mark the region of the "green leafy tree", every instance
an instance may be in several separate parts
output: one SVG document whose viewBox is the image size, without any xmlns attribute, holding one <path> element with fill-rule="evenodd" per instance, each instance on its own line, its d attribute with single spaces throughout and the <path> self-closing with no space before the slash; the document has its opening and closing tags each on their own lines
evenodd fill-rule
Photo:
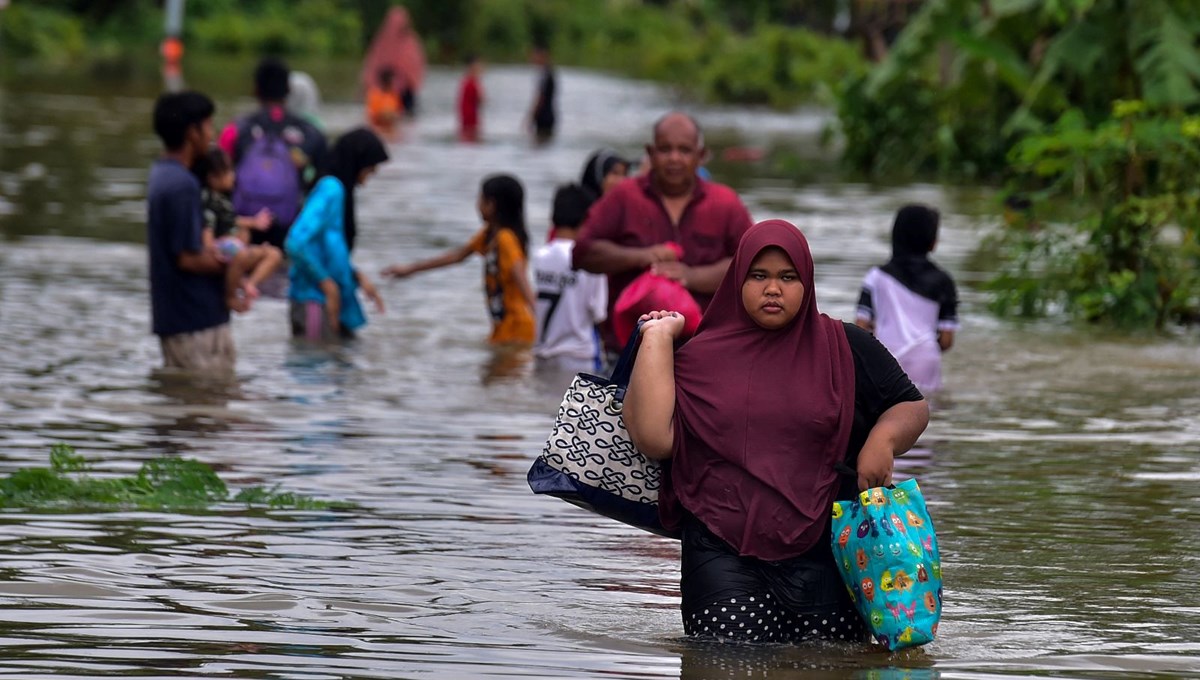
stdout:
<svg viewBox="0 0 1200 680">
<path fill-rule="evenodd" d="M 1005 178 L 1061 220 L 1006 229 L 999 240 L 1004 266 L 990 285 L 998 312 L 1026 314 L 1066 311 L 1088 320 L 1129 327 L 1161 327 L 1169 321 L 1194 321 L 1198 311 L 1197 194 L 1194 180 L 1199 122 L 1187 114 L 1200 107 L 1200 2 L 1182 0 L 929 0 L 899 37 L 883 64 L 843 89 L 838 110 L 847 163 L 862 172 L 894 175 L 936 173 L 949 177 Z"/>
<path fill-rule="evenodd" d="M 1069 111 L 1044 133 L 1026 137 L 1011 152 L 1018 184 L 1033 188 L 1046 205 L 1061 204 L 1077 218 L 1043 224 L 1017 222 L 1002 233 L 1009 259 L 989 286 L 995 293 L 993 304 L 998 312 L 1031 315 L 1059 308 L 1090 321 L 1101 321 L 1117 326 L 1162 328 L 1167 321 L 1200 321 L 1200 185 L 1195 184 L 1195 169 L 1200 166 L 1200 117 L 1159 113 L 1142 101 L 1117 101 L 1111 118 L 1093 127 L 1079 109 Z"/>
<path fill-rule="evenodd" d="M 1180 0 L 928 0 L 900 35 L 885 61 L 867 75 L 845 86 L 838 120 L 846 140 L 846 159 L 856 170 L 994 177 L 1005 172 L 1008 151 L 1026 134 L 1038 132 L 1069 109 L 1077 109 L 1093 124 L 1107 117 L 1114 99 L 1136 99 L 1158 108 L 1187 107 L 1200 103 L 1200 55 L 1195 44 L 1200 31 L 1200 2 Z M 901 133 L 902 140 L 887 139 Z"/>
</svg>

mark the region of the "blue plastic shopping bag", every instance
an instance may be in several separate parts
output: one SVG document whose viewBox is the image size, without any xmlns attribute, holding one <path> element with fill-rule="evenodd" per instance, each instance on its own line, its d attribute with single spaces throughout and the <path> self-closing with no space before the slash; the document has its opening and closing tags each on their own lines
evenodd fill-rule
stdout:
<svg viewBox="0 0 1200 680">
<path fill-rule="evenodd" d="M 909 479 L 890 487 L 877 487 L 861 492 L 855 500 L 834 502 L 832 510 L 832 547 L 840 572 L 854 602 L 875 640 L 893 650 L 930 643 L 936 634 L 942 606 L 942 578 L 940 556 L 933 524 L 916 479 Z"/>
</svg>

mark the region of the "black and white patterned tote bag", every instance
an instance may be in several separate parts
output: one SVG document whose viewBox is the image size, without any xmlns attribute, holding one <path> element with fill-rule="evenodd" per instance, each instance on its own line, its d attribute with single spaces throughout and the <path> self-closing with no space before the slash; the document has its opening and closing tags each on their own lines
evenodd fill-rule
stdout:
<svg viewBox="0 0 1200 680">
<path fill-rule="evenodd" d="M 575 376 L 559 408 L 553 430 L 528 473 L 528 482 L 534 493 L 554 496 L 593 512 L 660 535 L 679 537 L 661 526 L 658 516 L 658 496 L 663 468 L 660 462 L 647 458 L 633 445 L 622 419 L 623 398 L 631 373 L 639 337 L 635 332 L 608 378 L 582 373 Z"/>
</svg>

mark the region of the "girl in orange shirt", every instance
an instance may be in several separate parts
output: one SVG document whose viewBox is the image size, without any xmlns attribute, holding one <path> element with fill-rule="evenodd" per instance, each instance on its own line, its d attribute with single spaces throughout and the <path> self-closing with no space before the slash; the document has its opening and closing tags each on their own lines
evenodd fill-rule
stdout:
<svg viewBox="0 0 1200 680">
<path fill-rule="evenodd" d="M 494 344 L 511 344 L 532 345 L 535 339 L 534 294 L 527 275 L 527 256 L 528 236 L 525 225 L 523 187 L 517 179 L 509 175 L 493 175 L 483 181 L 478 201 L 478 210 L 485 224 L 469 241 L 438 256 L 406 265 L 392 265 L 383 270 L 384 277 L 404 278 L 417 272 L 443 267 L 461 262 L 474 253 L 484 255 L 484 285 L 488 307 L 493 323 L 490 341 Z"/>
<path fill-rule="evenodd" d="M 368 123 L 378 130 L 386 133 L 391 131 L 403 112 L 403 107 L 396 83 L 396 72 L 390 67 L 384 67 L 379 71 L 377 83 L 369 88 L 366 93 L 366 115 Z"/>
</svg>

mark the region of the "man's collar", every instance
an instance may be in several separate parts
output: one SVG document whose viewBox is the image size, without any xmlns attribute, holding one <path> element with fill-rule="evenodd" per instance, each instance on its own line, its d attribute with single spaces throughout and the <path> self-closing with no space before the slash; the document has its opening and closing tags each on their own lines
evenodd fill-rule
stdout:
<svg viewBox="0 0 1200 680">
<path fill-rule="evenodd" d="M 643 192 L 650 196 L 662 199 L 662 194 L 655 188 L 651 179 L 650 173 L 635 178 Z M 691 200 L 699 200 L 705 196 L 707 182 L 698 176 L 697 177 L 690 196 Z"/>
</svg>

